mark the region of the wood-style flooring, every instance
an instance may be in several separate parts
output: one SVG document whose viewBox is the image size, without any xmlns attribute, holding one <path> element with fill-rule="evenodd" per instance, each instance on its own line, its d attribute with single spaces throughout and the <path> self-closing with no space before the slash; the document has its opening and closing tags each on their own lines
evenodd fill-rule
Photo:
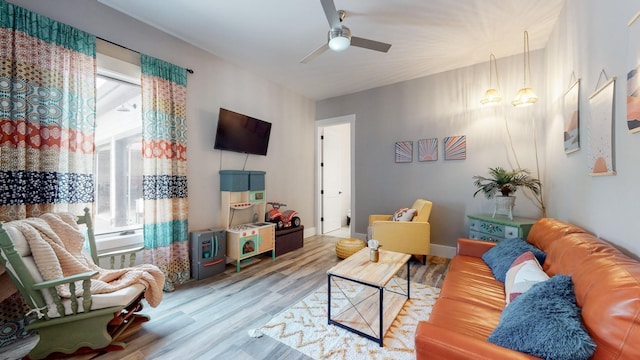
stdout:
<svg viewBox="0 0 640 360">
<path fill-rule="evenodd" d="M 301 299 L 327 281 L 326 271 L 341 260 L 335 255 L 335 244 L 340 238 L 329 236 L 315 236 L 304 239 L 304 247 L 273 259 L 269 256 L 261 257 L 259 262 L 247 266 L 237 273 L 234 266 L 228 264 L 226 272 L 210 278 L 184 284 L 171 293 L 165 293 L 162 303 L 156 308 L 146 307 L 143 311 L 151 316 L 151 321 L 138 325 L 133 325 L 119 338 L 128 344 L 125 350 L 102 354 L 96 353 L 73 356 L 73 360 L 96 359 L 100 360 L 177 359 L 231 359 L 235 360 L 252 359 L 310 359 L 301 353 L 266 336 L 255 338 L 249 337 L 248 332 L 265 324 L 275 315 Z M 410 262 L 410 277 L 412 281 L 440 287 L 449 263 L 447 259 L 429 256 L 425 265 L 415 259 Z M 34 339 L 29 339 L 6 349 L 0 348 L 0 359 L 16 359 L 26 354 L 34 343 Z M 398 276 L 406 277 L 406 267 L 403 267 Z"/>
</svg>

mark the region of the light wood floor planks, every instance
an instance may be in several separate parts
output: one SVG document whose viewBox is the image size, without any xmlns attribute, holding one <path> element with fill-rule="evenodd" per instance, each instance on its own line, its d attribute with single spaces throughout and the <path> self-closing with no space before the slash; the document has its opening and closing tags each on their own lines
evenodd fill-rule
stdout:
<svg viewBox="0 0 640 360">
<path fill-rule="evenodd" d="M 339 238 L 330 236 L 314 236 L 305 239 L 303 248 L 283 255 L 273 260 L 269 257 L 262 257 L 259 262 L 242 269 L 240 273 L 235 273 L 235 266 L 229 265 L 224 273 L 198 281 L 192 281 L 179 287 L 175 292 L 165 293 L 162 303 L 156 308 L 145 307 L 144 312 L 151 316 L 151 321 L 138 325 L 133 325 L 120 339 L 128 344 L 125 350 L 102 354 L 97 353 L 74 356 L 74 360 L 96 359 L 100 360 L 181 359 L 187 360 L 198 359 L 309 359 L 308 357 L 268 337 L 250 338 L 248 331 L 264 325 L 276 314 L 297 302 L 327 281 L 326 271 L 341 260 L 335 256 L 335 245 Z M 448 259 L 428 257 L 426 266 L 414 259 L 410 264 L 410 276 L 412 281 L 439 287 L 448 268 Z M 12 349 L 0 349 L 0 359 L 19 358 L 27 353 L 34 340 L 14 345 Z M 402 267 L 399 276 L 406 277 L 406 267 Z"/>
</svg>

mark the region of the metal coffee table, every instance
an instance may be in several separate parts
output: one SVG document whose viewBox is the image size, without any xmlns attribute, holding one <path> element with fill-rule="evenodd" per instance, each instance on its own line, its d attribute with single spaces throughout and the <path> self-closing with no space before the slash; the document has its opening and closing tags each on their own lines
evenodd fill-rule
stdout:
<svg viewBox="0 0 640 360">
<path fill-rule="evenodd" d="M 382 348 L 384 335 L 387 331 L 407 300 L 410 299 L 409 264 L 410 255 L 391 251 L 379 250 L 379 262 L 371 262 L 369 248 L 364 248 L 336 265 L 327 271 L 328 280 L 328 324 L 335 325 L 377 342 Z M 344 295 L 348 302 L 344 307 L 336 311 L 336 315 L 332 317 L 332 287 L 334 287 Z M 343 290 L 335 278 L 361 285 L 362 290 L 350 295 Z M 393 277 L 406 264 L 407 268 L 406 290 Z"/>
</svg>

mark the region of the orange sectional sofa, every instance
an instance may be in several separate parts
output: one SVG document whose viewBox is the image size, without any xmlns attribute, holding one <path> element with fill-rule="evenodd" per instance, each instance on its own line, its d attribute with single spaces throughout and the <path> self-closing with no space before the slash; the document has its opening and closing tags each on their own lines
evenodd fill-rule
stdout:
<svg viewBox="0 0 640 360">
<path fill-rule="evenodd" d="M 592 359 L 640 359 L 640 262 L 625 255 L 606 242 L 599 239 L 576 226 L 553 219 L 545 218 L 534 223 L 526 241 L 548 254 L 542 268 L 550 277 L 557 274 L 571 275 L 577 304 L 581 311 L 582 322 L 596 346 Z M 482 254 L 497 244 L 460 238 L 457 244 L 457 254 L 452 260 L 438 299 L 428 321 L 421 321 L 416 329 L 415 340 L 417 359 L 536 359 L 536 357 L 496 345 L 486 340 L 500 321 L 501 314 L 506 305 L 504 283 L 496 280 L 490 268 L 482 259 Z"/>
</svg>

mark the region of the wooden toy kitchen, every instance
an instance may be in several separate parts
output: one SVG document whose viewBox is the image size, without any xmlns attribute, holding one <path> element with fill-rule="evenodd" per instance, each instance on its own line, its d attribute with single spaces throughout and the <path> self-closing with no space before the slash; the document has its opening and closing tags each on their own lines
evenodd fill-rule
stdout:
<svg viewBox="0 0 640 360">
<path fill-rule="evenodd" d="M 239 272 L 242 266 L 250 264 L 254 256 L 271 251 L 272 258 L 275 258 L 275 224 L 263 221 L 266 210 L 265 177 L 265 171 L 220 170 L 221 210 L 221 222 L 226 228 L 226 254 L 228 262 L 235 262 L 237 272 Z"/>
</svg>

